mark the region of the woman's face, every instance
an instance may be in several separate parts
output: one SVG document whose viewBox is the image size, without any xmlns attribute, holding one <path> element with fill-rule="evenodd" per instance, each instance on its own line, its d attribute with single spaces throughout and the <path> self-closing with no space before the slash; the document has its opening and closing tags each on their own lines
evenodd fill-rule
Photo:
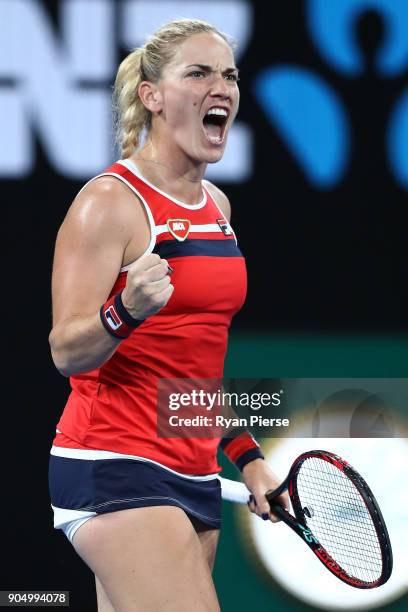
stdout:
<svg viewBox="0 0 408 612">
<path fill-rule="evenodd" d="M 157 85 L 162 97 L 162 106 L 161 117 L 166 123 L 166 137 L 172 139 L 190 158 L 200 162 L 213 163 L 219 160 L 223 154 L 229 129 L 237 113 L 239 101 L 239 92 L 237 84 L 238 73 L 230 47 L 221 37 L 213 33 L 202 33 L 191 36 L 179 46 L 171 62 L 164 68 L 162 77 Z"/>
</svg>

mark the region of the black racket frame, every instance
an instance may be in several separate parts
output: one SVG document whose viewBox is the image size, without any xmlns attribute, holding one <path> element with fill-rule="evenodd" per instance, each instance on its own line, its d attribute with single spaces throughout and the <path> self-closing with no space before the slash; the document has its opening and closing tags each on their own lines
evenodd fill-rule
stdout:
<svg viewBox="0 0 408 612">
<path fill-rule="evenodd" d="M 365 481 L 352 466 L 340 457 L 331 452 L 319 450 L 313 450 L 301 454 L 294 462 L 287 477 L 277 489 L 265 493 L 273 513 L 274 513 L 302 538 L 328 570 L 345 583 L 357 588 L 368 589 L 377 587 L 385 583 L 391 575 L 393 564 L 392 548 L 386 525 L 375 497 Z M 297 477 L 303 462 L 310 458 L 317 458 L 327 461 L 343 472 L 354 484 L 361 496 L 372 518 L 377 534 L 382 556 L 382 573 L 377 580 L 370 582 L 364 581 L 347 573 L 331 556 L 320 543 L 314 535 L 311 529 L 307 524 L 307 518 L 300 502 L 297 486 Z M 286 511 L 282 506 L 276 503 L 275 498 L 288 490 L 295 516 Z"/>
</svg>

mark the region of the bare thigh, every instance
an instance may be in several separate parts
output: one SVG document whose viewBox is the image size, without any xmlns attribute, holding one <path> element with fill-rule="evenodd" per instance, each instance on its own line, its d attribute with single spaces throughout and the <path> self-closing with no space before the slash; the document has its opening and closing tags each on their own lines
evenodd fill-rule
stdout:
<svg viewBox="0 0 408 612">
<path fill-rule="evenodd" d="M 199 537 L 187 516 L 181 509 L 169 506 L 157 506 L 146 508 L 129 509 L 100 515 L 86 522 L 75 534 L 73 543 L 76 550 L 97 576 L 108 600 L 103 609 L 110 612 L 109 600 L 115 612 L 155 612 L 159 611 L 178 612 L 219 612 L 219 606 L 212 579 L 210 568 Z M 105 594 L 101 590 L 98 599 Z"/>
<path fill-rule="evenodd" d="M 214 567 L 217 548 L 219 537 L 219 529 L 212 529 L 210 530 L 202 531 L 197 534 L 199 538 L 202 547 L 203 553 L 206 559 L 209 566 L 211 573 Z"/>
<path fill-rule="evenodd" d="M 214 567 L 216 553 L 219 537 L 219 530 L 215 529 L 213 530 L 209 530 L 198 532 L 198 536 L 203 550 L 203 553 L 206 559 L 211 572 Z M 95 575 L 96 590 L 97 600 L 98 612 L 116 612 L 102 584 L 97 576 Z"/>
<path fill-rule="evenodd" d="M 116 612 L 102 584 L 97 576 L 95 574 L 95 580 L 97 603 L 97 612 Z"/>
</svg>

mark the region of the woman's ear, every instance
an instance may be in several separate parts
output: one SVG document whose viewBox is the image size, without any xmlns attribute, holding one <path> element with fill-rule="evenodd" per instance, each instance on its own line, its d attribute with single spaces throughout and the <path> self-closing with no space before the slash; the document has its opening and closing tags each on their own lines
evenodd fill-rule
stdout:
<svg viewBox="0 0 408 612">
<path fill-rule="evenodd" d="M 146 108 L 152 113 L 159 113 L 162 109 L 162 97 L 161 93 L 155 84 L 148 81 L 144 81 L 140 83 L 138 91 L 140 99 Z"/>
</svg>

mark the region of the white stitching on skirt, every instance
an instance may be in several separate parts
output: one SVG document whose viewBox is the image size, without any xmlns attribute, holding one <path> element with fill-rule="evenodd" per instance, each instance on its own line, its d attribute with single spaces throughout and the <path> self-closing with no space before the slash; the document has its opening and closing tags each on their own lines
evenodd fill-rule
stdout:
<svg viewBox="0 0 408 612">
<path fill-rule="evenodd" d="M 91 511 L 111 504 L 115 504 L 119 503 L 136 501 L 153 500 L 157 500 L 162 499 L 176 502 L 178 506 L 182 507 L 184 509 L 193 515 L 214 521 L 220 522 L 220 519 L 215 517 L 210 517 L 195 511 L 184 504 L 175 498 L 164 496 L 150 496 L 148 497 L 140 497 L 125 499 L 113 500 L 101 503 L 101 504 L 79 508 L 76 510 L 85 511 Z"/>
</svg>

